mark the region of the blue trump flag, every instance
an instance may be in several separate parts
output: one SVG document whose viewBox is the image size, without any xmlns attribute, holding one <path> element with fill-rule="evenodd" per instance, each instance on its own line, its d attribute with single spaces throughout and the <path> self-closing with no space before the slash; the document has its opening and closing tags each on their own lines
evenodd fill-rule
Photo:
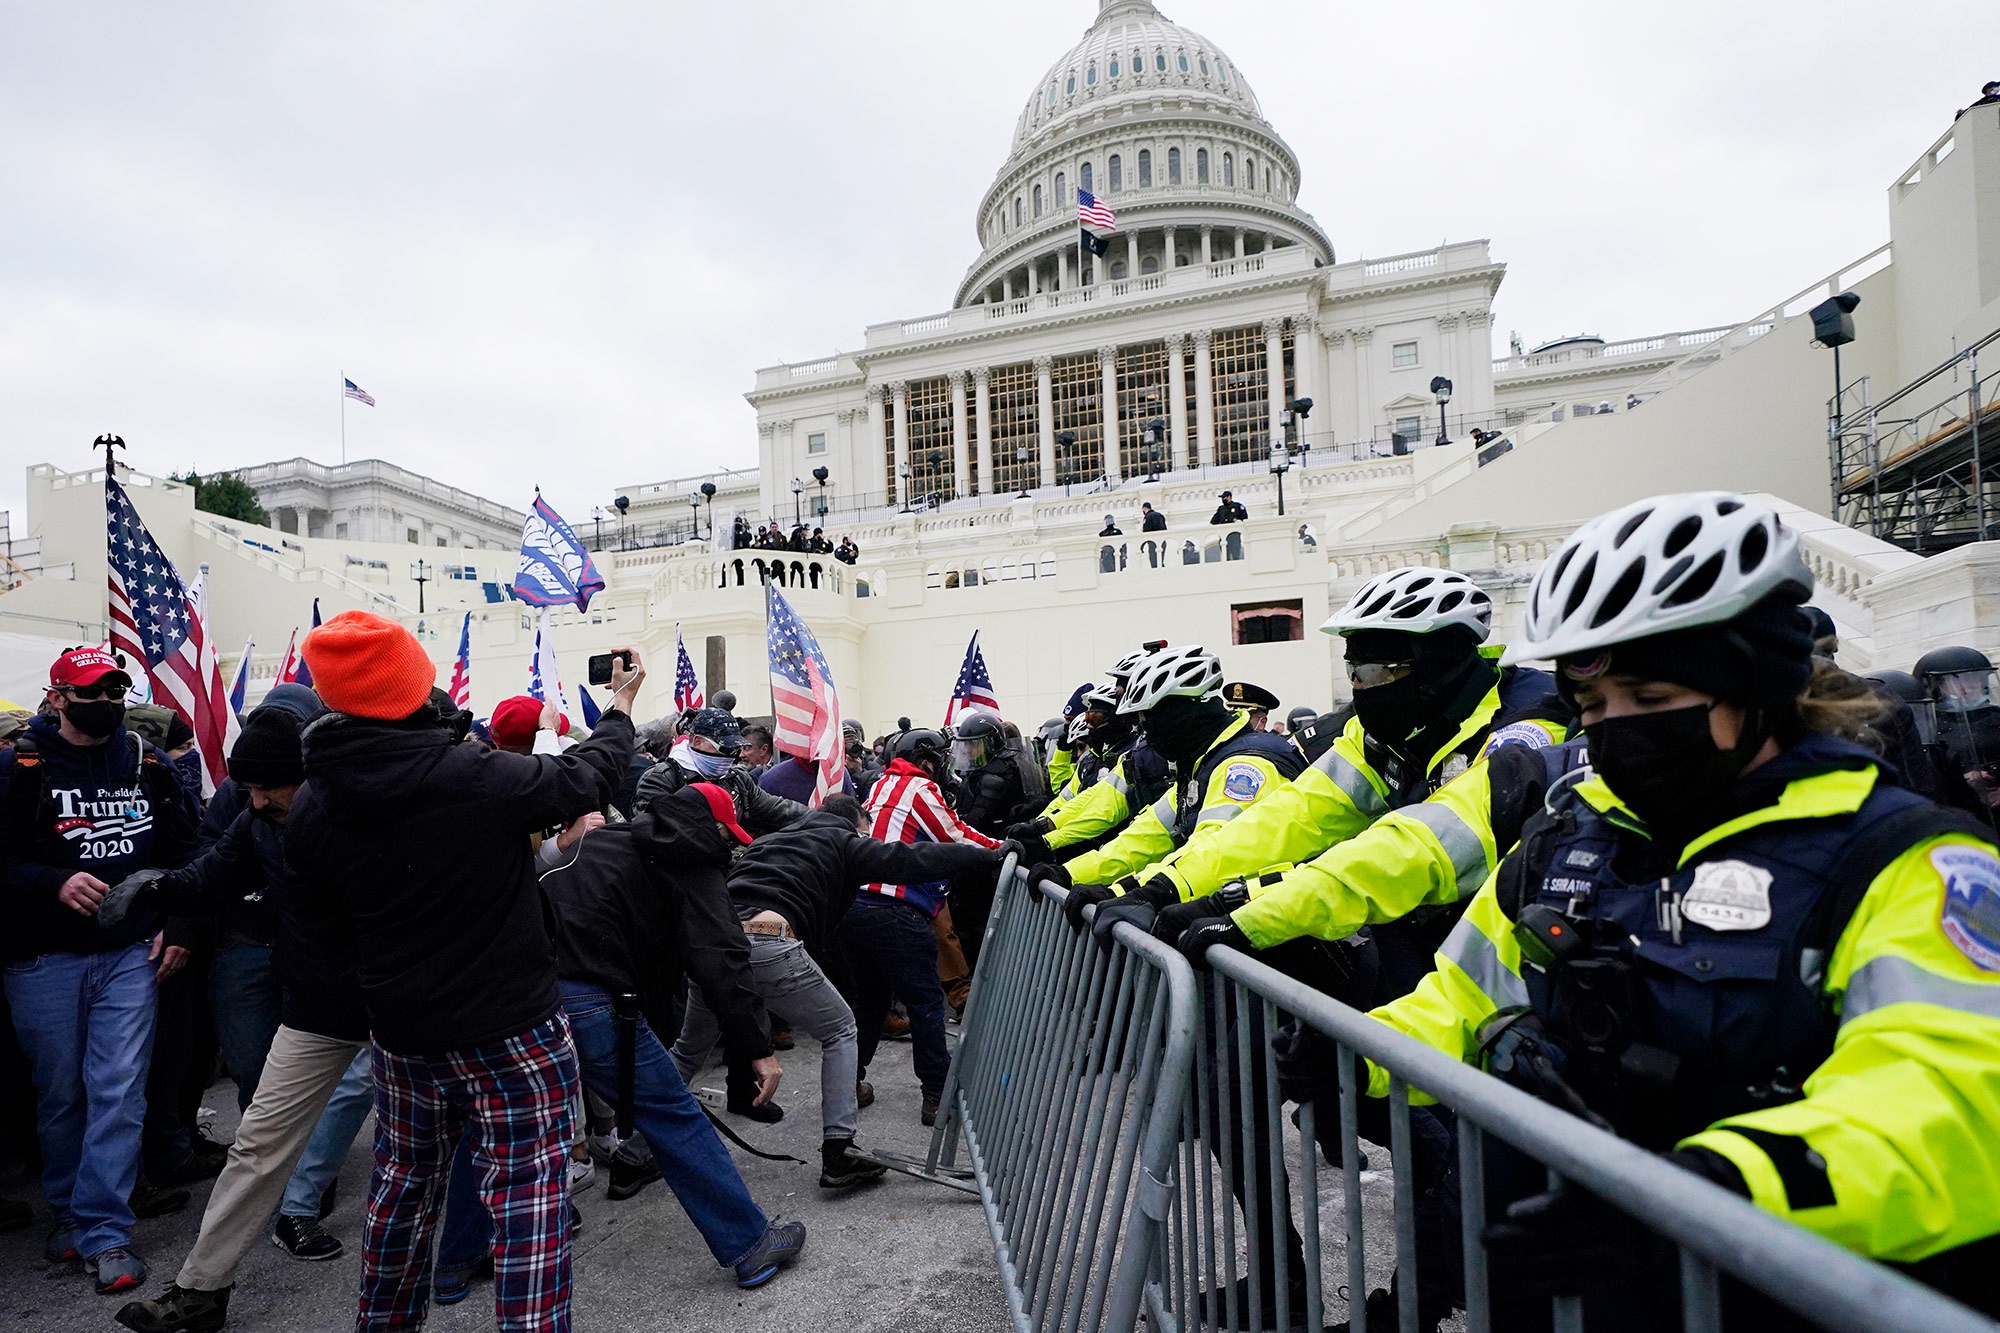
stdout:
<svg viewBox="0 0 2000 1333">
<path fill-rule="evenodd" d="M 517 574 L 512 589 L 520 600 L 536 607 L 573 605 L 580 611 L 586 610 L 593 595 L 605 587 L 605 581 L 597 571 L 588 551 L 565 520 L 538 494 L 524 526 Z"/>
</svg>

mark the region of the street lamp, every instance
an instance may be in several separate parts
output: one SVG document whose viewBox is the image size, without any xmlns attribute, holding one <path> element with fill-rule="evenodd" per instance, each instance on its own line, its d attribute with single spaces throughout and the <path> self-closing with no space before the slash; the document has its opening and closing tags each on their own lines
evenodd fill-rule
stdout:
<svg viewBox="0 0 2000 1333">
<path fill-rule="evenodd" d="M 1144 446 L 1144 456 L 1149 470 L 1148 481 L 1157 483 L 1159 479 L 1159 465 L 1161 457 L 1161 445 L 1165 436 L 1167 424 L 1163 418 L 1155 417 L 1144 423 L 1141 429 L 1141 439 Z"/>
<path fill-rule="evenodd" d="M 909 463 L 905 461 L 897 465 L 896 472 L 899 479 L 901 493 L 901 512 L 910 513 L 910 480 L 912 471 Z"/>
<path fill-rule="evenodd" d="M 1435 376 L 1430 382 L 1430 390 L 1433 394 L 1439 407 L 1440 419 L 1440 432 L 1436 444 L 1443 445 L 1450 443 L 1446 422 L 1446 405 L 1452 396 L 1453 386 L 1451 379 L 1441 376 Z"/>
<path fill-rule="evenodd" d="M 795 527 L 802 525 L 802 504 L 801 499 L 803 488 L 803 482 L 795 476 L 791 484 L 791 488 L 795 498 Z"/>
<path fill-rule="evenodd" d="M 425 585 L 431 578 L 431 573 L 424 561 L 420 559 L 412 566 L 412 579 L 418 585 L 419 599 L 419 611 L 420 615 L 425 613 Z"/>
<path fill-rule="evenodd" d="M 1070 495 L 1070 487 L 1073 481 L 1073 453 L 1077 438 L 1077 432 L 1073 430 L 1064 430 L 1056 434 L 1055 439 L 1059 452 L 1059 456 L 1066 496 Z"/>
<path fill-rule="evenodd" d="M 631 503 L 629 497 L 624 495 L 619 495 L 614 500 L 614 506 L 617 510 L 619 515 L 618 527 L 619 531 L 620 549 L 625 549 L 624 526 L 624 520 L 627 515 Z"/>
<path fill-rule="evenodd" d="M 1277 477 L 1278 514 L 1282 517 L 1285 513 L 1283 482 L 1284 475 L 1291 465 L 1289 453 L 1283 441 L 1274 441 L 1270 447 L 1269 470 Z"/>
<path fill-rule="evenodd" d="M 713 508 L 713 500 L 717 492 L 717 485 L 711 481 L 705 481 L 698 487 L 708 510 L 708 529 L 710 541 L 714 539 Z"/>
<path fill-rule="evenodd" d="M 823 520 L 828 512 L 826 496 L 826 489 L 830 476 L 828 468 L 822 465 L 813 469 L 812 474 L 819 487 L 819 492 L 816 502 L 816 516 Z"/>
<path fill-rule="evenodd" d="M 595 505 L 593 509 L 594 536 L 593 549 L 602 549 L 601 532 L 602 505 Z"/>
<path fill-rule="evenodd" d="M 1017 498 L 1029 498 L 1028 479 L 1028 465 L 1030 453 L 1026 445 L 1017 445 L 1015 453 L 1017 468 L 1017 479 L 1020 485 L 1020 490 Z"/>
</svg>

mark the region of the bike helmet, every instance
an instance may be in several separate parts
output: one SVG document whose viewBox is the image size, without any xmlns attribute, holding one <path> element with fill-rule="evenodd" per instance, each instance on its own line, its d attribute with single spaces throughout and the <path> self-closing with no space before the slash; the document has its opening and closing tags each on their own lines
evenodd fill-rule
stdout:
<svg viewBox="0 0 2000 1333">
<path fill-rule="evenodd" d="M 1374 577 L 1363 584 L 1342 608 L 1321 626 L 1322 632 L 1347 636 L 1366 630 L 1391 630 L 1424 635 L 1455 626 L 1469 630 L 1478 642 L 1484 642 L 1491 633 L 1492 601 L 1489 595 L 1468 577 L 1455 571 L 1409 566 Z"/>
<path fill-rule="evenodd" d="M 1110 682 L 1109 688 L 1114 692 L 1125 685 L 1143 662 L 1157 651 L 1150 647 L 1143 647 L 1138 650 L 1127 654 L 1116 661 L 1105 673 Z"/>
<path fill-rule="evenodd" d="M 1580 657 L 1642 638 L 1727 622 L 1771 596 L 1802 603 L 1811 593 L 1813 579 L 1800 554 L 1797 536 L 1768 508 L 1726 491 L 1664 495 L 1639 501 L 1593 519 L 1573 534 L 1537 575 L 1531 589 L 1519 639 L 1509 649 L 1502 662 Z"/>
<path fill-rule="evenodd" d="M 1179 697 L 1201 700 L 1217 697 L 1223 686 L 1223 671 L 1219 658 L 1198 645 L 1167 648 L 1147 658 L 1128 682 L 1118 706 L 1119 714 L 1133 714 L 1148 711 L 1168 698 Z"/>
</svg>

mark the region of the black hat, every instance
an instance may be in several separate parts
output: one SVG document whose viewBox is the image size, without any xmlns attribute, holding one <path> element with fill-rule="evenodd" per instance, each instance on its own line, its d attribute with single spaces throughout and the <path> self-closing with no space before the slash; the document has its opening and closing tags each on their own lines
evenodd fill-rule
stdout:
<svg viewBox="0 0 2000 1333">
<path fill-rule="evenodd" d="M 295 785 L 304 781 L 302 750 L 302 723 L 295 714 L 280 707 L 259 707 L 248 715 L 228 760 L 229 775 L 241 786 L 279 787 Z"/>
<path fill-rule="evenodd" d="M 720 708 L 704 707 L 689 715 L 685 728 L 688 735 L 704 736 L 715 742 L 722 753 L 732 754 L 741 748 L 741 726 L 734 716 Z"/>
<path fill-rule="evenodd" d="M 1233 492 L 1227 489 L 1219 493 L 1219 497 L 1224 499 L 1233 498 Z"/>
<path fill-rule="evenodd" d="M 1277 708 L 1280 702 L 1275 694 L 1257 685 L 1246 682 L 1232 682 L 1225 685 L 1222 694 L 1223 700 L 1231 709 L 1246 711 L 1267 711 Z"/>
</svg>

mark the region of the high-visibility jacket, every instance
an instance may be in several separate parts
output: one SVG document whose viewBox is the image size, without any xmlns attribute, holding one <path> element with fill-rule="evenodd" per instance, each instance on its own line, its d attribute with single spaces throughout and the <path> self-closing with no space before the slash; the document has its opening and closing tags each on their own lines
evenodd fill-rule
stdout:
<svg viewBox="0 0 2000 1333">
<path fill-rule="evenodd" d="M 1071 796 L 1065 791 L 1076 772 L 1075 754 L 1071 748 L 1058 746 L 1052 749 L 1046 768 L 1047 785 L 1052 797 L 1050 803 L 1044 807 L 1043 814 L 1049 814 L 1060 808 Z"/>
<path fill-rule="evenodd" d="M 1518 841 L 1524 821 L 1539 810 L 1552 775 L 1583 763 L 1584 743 L 1578 740 L 1560 748 L 1563 758 L 1551 765 L 1543 752 L 1527 745 L 1501 744 L 1424 802 L 1392 811 L 1367 828 L 1305 864 L 1287 868 L 1278 879 L 1253 886 L 1253 898 L 1231 916 L 1253 945 L 1261 950 L 1306 936 L 1332 941 L 1347 938 L 1365 926 L 1399 920 L 1426 908 L 1446 908 L 1474 895 Z"/>
<path fill-rule="evenodd" d="M 1301 775 L 1243 817 L 1195 837 L 1168 864 L 1152 866 L 1147 875 L 1165 875 L 1184 900 L 1204 896 L 1235 880 L 1248 880 L 1273 867 L 1303 863 L 1356 835 L 1394 808 L 1423 801 L 1495 743 L 1517 742 L 1539 748 L 1562 741 L 1568 727 L 1568 714 L 1546 672 L 1509 667 L 1450 738 L 1429 759 L 1420 778 L 1396 787 L 1382 771 L 1381 751 L 1367 736 L 1358 717 L 1350 720 L 1341 735 Z M 1503 647 L 1482 648 L 1482 655 L 1496 660 Z"/>
<path fill-rule="evenodd" d="M 1810 948 L 1812 908 L 1842 898 L 1829 888 L 1867 830 L 1916 806 L 1927 819 L 1937 813 L 1912 794 L 1881 784 L 1872 756 L 1842 742 L 1813 736 L 1771 762 L 1784 784 L 1775 797 L 1689 841 L 1669 876 L 1626 885 L 1612 877 L 1617 848 L 1645 848 L 1642 828 L 1599 778 L 1574 784 L 1570 826 L 1535 820 L 1509 863 L 1482 888 L 1437 957 L 1437 968 L 1414 992 L 1373 1012 L 1385 1024 L 1467 1062 L 1479 1059 L 1479 1028 L 1504 1009 L 1555 1015 L 1562 975 L 1524 963 L 1508 903 L 1579 904 L 1631 936 L 1639 1033 L 1709 1099 L 1737 1104 L 1679 1140 L 1720 1154 L 1738 1169 L 1755 1203 L 1848 1248 L 1874 1258 L 1912 1262 L 2000 1232 L 2000 883 L 2000 857 L 1990 834 L 1910 832 L 1911 844 L 1891 858 L 1857 858 L 1872 870 L 1830 949 Z M 1818 1041 L 1818 1063 L 1776 1065 L 1777 1077 L 1751 1084 L 1742 1066 Z M 1369 1094 L 1387 1095 L 1388 1072 L 1371 1065 Z"/>
<path fill-rule="evenodd" d="M 1207 750 L 1172 787 L 1138 812 L 1111 843 L 1071 860 L 1067 867 L 1075 883 L 1109 883 L 1149 867 L 1202 830 L 1222 826 L 1253 807 L 1265 794 L 1279 790 L 1302 770 L 1303 761 L 1297 750 L 1280 738 L 1250 729 L 1248 714 L 1237 714 L 1227 722 Z"/>
<path fill-rule="evenodd" d="M 1128 747 L 1114 764 L 1107 763 L 1096 783 L 1064 807 L 1055 817 L 1055 827 L 1046 837 L 1051 850 L 1077 846 L 1101 838 L 1126 825 L 1135 810 L 1155 800 L 1170 780 L 1170 768 L 1162 755 L 1141 740 Z"/>
</svg>

